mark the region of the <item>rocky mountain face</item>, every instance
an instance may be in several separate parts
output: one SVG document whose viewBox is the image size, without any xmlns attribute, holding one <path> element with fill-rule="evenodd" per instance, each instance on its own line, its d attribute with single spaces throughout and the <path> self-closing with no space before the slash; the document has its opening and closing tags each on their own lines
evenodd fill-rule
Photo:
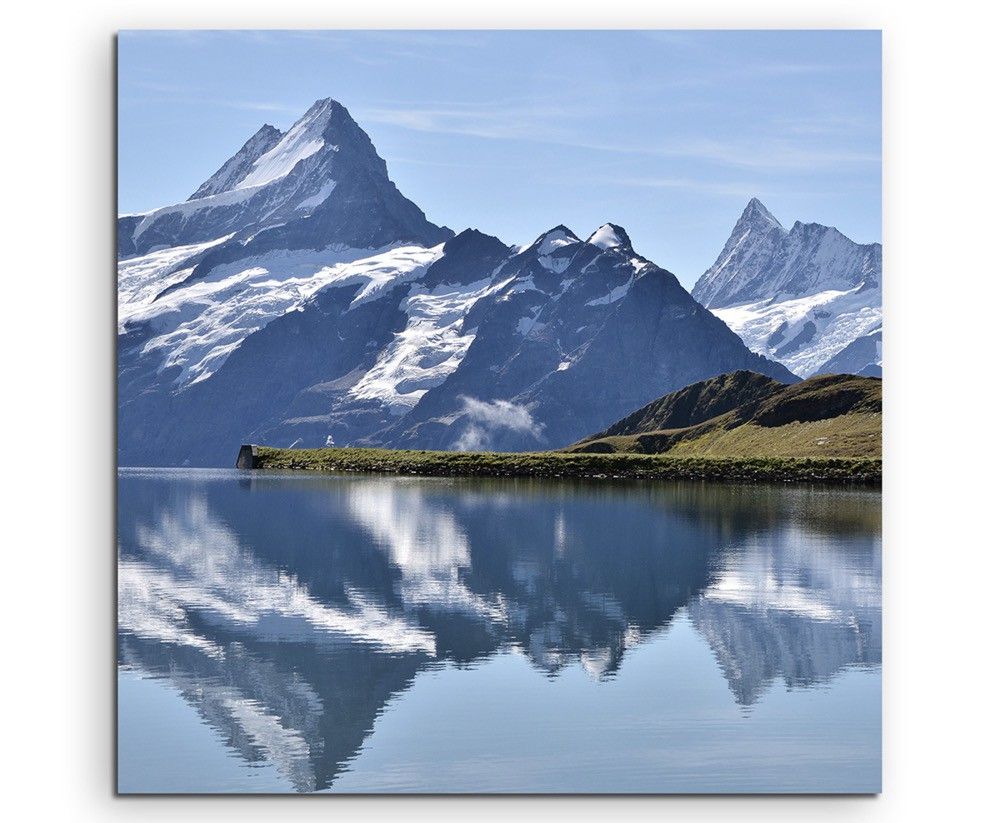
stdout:
<svg viewBox="0 0 1000 823">
<path fill-rule="evenodd" d="M 817 370 L 817 374 L 838 373 L 853 373 L 865 376 L 876 377 L 882 377 L 882 330 L 880 328 L 870 334 L 857 338 L 828 361 L 820 366 Z"/>
<path fill-rule="evenodd" d="M 520 249 L 471 228 L 457 235 L 428 221 L 418 207 L 399 193 L 367 136 L 338 103 L 321 99 L 285 134 L 265 125 L 185 203 L 119 219 L 119 460 L 124 465 L 230 465 L 241 442 L 311 446 L 357 444 L 455 449 L 531 449 L 564 446 L 666 393 L 717 374 L 745 368 L 789 383 L 795 379 L 787 369 L 753 352 L 720 320 L 688 295 L 672 274 L 637 254 L 623 228 L 607 223 L 584 240 L 560 225 Z"/>
<path fill-rule="evenodd" d="M 756 197 L 749 202 L 715 263 L 700 277 L 691 294 L 723 319 L 753 351 L 778 361 L 803 378 L 816 373 L 841 350 L 882 326 L 881 288 L 882 254 L 881 244 L 858 245 L 832 227 L 796 222 L 786 230 Z"/>
</svg>

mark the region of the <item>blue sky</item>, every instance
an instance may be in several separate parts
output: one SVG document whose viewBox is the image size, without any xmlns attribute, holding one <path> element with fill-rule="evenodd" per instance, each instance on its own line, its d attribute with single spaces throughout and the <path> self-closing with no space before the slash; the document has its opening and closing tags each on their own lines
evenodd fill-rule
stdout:
<svg viewBox="0 0 1000 823">
<path fill-rule="evenodd" d="M 675 273 L 687 287 L 713 262 L 748 199 L 757 195 L 787 227 L 797 219 L 833 225 L 860 243 L 881 240 L 881 48 L 879 32 L 840 31 L 660 32 L 487 32 L 149 31 L 119 35 L 119 207 L 121 212 L 141 211 L 184 200 L 266 121 L 284 130 L 317 98 L 330 96 L 344 104 L 371 137 L 399 188 L 435 222 L 460 230 L 470 225 L 512 243 L 524 243 L 562 222 L 584 237 L 607 220 L 625 226 L 637 251 Z"/>
</svg>

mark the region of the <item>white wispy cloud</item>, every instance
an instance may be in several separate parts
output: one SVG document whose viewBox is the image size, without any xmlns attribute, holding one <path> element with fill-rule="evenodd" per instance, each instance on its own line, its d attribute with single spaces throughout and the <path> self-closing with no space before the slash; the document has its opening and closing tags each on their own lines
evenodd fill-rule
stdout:
<svg viewBox="0 0 1000 823">
<path fill-rule="evenodd" d="M 415 131 L 476 137 L 494 140 L 520 140 L 614 154 L 685 158 L 738 168 L 770 170 L 795 170 L 881 162 L 878 154 L 818 145 L 805 145 L 788 139 L 770 136 L 732 140 L 701 138 L 665 138 L 655 143 L 595 141 L 587 138 L 588 129 L 579 127 L 579 121 L 591 115 L 589 110 L 566 106 L 532 103 L 517 107 L 456 106 L 450 107 L 384 107 L 364 109 L 358 112 L 358 120 L 386 124 Z M 568 129 L 565 124 L 567 118 L 577 119 L 576 127 Z"/>
<path fill-rule="evenodd" d="M 604 185 L 618 185 L 627 187 L 680 190 L 724 196 L 749 197 L 751 192 L 763 196 L 775 193 L 774 189 L 759 182 L 721 182 L 701 180 L 693 178 L 645 176 L 635 177 L 610 175 L 592 179 Z"/>
<path fill-rule="evenodd" d="M 528 407 L 509 401 L 503 400 L 483 401 L 472 397 L 462 396 L 462 413 L 469 423 L 455 444 L 455 448 L 462 451 L 479 451 L 491 448 L 495 434 L 503 430 L 519 433 L 529 434 L 536 440 L 540 438 L 544 425 L 535 422 Z"/>
</svg>

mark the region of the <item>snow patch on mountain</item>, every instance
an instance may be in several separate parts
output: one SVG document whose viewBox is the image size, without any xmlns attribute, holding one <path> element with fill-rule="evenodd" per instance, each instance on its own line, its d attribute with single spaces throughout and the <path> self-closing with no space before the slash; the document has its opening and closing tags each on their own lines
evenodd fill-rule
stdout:
<svg viewBox="0 0 1000 823">
<path fill-rule="evenodd" d="M 443 243 L 429 249 L 419 246 L 403 246 L 394 248 L 387 252 L 341 267 L 336 271 L 330 273 L 330 284 L 341 286 L 362 282 L 363 286 L 350 304 L 351 308 L 378 298 L 388 289 L 422 276 L 429 266 L 441 258 L 443 249 Z"/>
<path fill-rule="evenodd" d="M 237 185 L 236 189 L 245 189 L 268 184 L 280 178 L 287 176 L 298 163 L 319 151 L 325 145 L 324 132 L 328 124 L 332 103 L 327 99 L 314 104 L 300 120 L 296 122 L 274 147 L 255 161 L 250 171 Z M 332 150 L 338 150 L 335 145 Z"/>
<path fill-rule="evenodd" d="M 604 296 L 587 301 L 586 306 L 592 306 L 609 305 L 618 301 L 625 297 L 631 288 L 635 278 L 631 277 L 624 283 L 616 287 Z"/>
<path fill-rule="evenodd" d="M 549 255 L 539 256 L 539 264 L 544 268 L 557 274 L 563 273 L 568 267 L 571 261 L 571 256 L 566 256 L 555 258 Z"/>
<path fill-rule="evenodd" d="M 488 278 L 463 286 L 439 286 L 429 292 L 425 287 L 415 285 L 400 307 L 408 316 L 406 327 L 396 334 L 392 342 L 380 355 L 376 363 L 351 390 L 350 394 L 359 399 L 377 400 L 399 415 L 414 407 L 429 389 L 441 384 L 458 367 L 475 338 L 476 329 L 464 329 L 465 316 L 475 303 L 497 289 Z"/>
<path fill-rule="evenodd" d="M 181 203 L 163 207 L 147 213 L 143 219 L 139 221 L 132 233 L 133 240 L 137 239 L 156 221 L 168 215 L 177 216 L 183 222 L 199 212 L 206 210 L 232 206 L 244 202 L 253 196 L 262 187 L 258 186 L 251 188 L 235 189 L 225 191 L 198 199 L 188 200 Z"/>
<path fill-rule="evenodd" d="M 538 255 L 549 255 L 561 248 L 568 245 L 579 243 L 581 240 L 565 227 L 559 226 L 542 235 L 532 244 L 528 248 L 534 247 Z"/>
<path fill-rule="evenodd" d="M 296 210 L 303 210 L 315 208 L 324 202 L 331 194 L 337 185 L 336 181 L 330 180 L 326 180 L 317 193 L 303 200 L 296 206 Z"/>
<path fill-rule="evenodd" d="M 140 256 L 121 260 L 118 270 L 118 297 L 119 309 L 126 317 L 135 307 L 149 304 L 165 289 L 184 280 L 192 271 L 193 265 L 186 268 L 182 265 L 207 249 L 228 241 L 232 234 L 203 243 L 170 247 Z"/>
<path fill-rule="evenodd" d="M 518 279 L 513 277 L 508 283 L 513 282 L 511 286 L 505 290 L 502 300 L 509 300 L 512 295 L 533 291 L 539 291 L 538 287 L 535 282 L 533 277 L 529 276 Z"/>
<path fill-rule="evenodd" d="M 781 362 L 799 377 L 807 377 L 858 337 L 866 335 L 882 326 L 882 314 L 880 292 L 860 286 L 846 291 L 829 290 L 805 297 L 783 301 L 767 300 L 712 311 L 738 334 L 752 351 Z"/>
<path fill-rule="evenodd" d="M 517 333 L 525 338 L 533 331 L 539 331 L 544 328 L 544 324 L 538 324 L 537 319 L 543 306 L 539 305 L 532 308 L 528 315 L 521 317 L 518 321 L 515 327 Z"/>
<path fill-rule="evenodd" d="M 628 244 L 628 239 L 622 236 L 623 233 L 616 227 L 611 224 L 605 224 L 600 227 L 590 236 L 586 242 L 599 248 L 603 249 L 616 248 Z"/>
<path fill-rule="evenodd" d="M 240 180 L 244 178 L 255 161 L 266 152 L 273 148 L 282 137 L 282 133 L 273 126 L 265 124 L 251 137 L 235 155 L 225 162 L 221 168 L 199 187 L 189 199 L 196 200 L 232 189 Z"/>
</svg>

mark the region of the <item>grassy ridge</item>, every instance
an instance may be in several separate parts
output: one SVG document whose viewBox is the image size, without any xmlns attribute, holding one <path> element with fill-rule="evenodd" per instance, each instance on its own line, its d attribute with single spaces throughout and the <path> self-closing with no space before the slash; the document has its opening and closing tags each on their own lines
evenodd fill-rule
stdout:
<svg viewBox="0 0 1000 823">
<path fill-rule="evenodd" d="M 708 424 L 681 431 L 656 431 L 635 435 L 606 436 L 569 448 L 582 451 L 601 449 L 609 453 L 660 453 L 675 457 L 696 456 L 726 458 L 858 458 L 881 459 L 881 414 L 844 414 L 819 421 L 794 422 L 774 427 L 745 424 L 730 428 Z"/>
<path fill-rule="evenodd" d="M 806 482 L 877 485 L 881 484 L 881 459 L 840 459 L 682 457 L 662 455 L 547 452 L 519 453 L 419 451 L 365 448 L 283 449 L 259 446 L 255 466 L 259 469 L 288 469 L 342 472 L 382 473 L 425 476 L 520 477 L 556 478 L 702 480 L 734 482 Z"/>
<path fill-rule="evenodd" d="M 881 380 L 850 375 L 822 375 L 788 386 L 749 372 L 736 372 L 691 385 L 646 406 L 600 433 L 565 448 L 574 452 L 665 454 L 674 457 L 763 458 L 831 458 L 880 460 L 881 456 Z"/>
</svg>

